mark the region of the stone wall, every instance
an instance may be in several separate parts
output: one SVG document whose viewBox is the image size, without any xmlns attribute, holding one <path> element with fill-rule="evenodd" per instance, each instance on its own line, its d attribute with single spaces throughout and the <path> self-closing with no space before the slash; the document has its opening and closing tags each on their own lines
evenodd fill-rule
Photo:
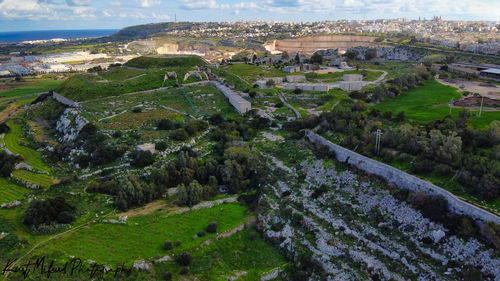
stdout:
<svg viewBox="0 0 500 281">
<path fill-rule="evenodd" d="M 78 103 L 71 100 L 55 92 L 52 92 L 52 97 L 57 101 L 67 106 L 72 107 L 79 107 L 80 105 Z"/>
<path fill-rule="evenodd" d="M 312 142 L 328 146 L 331 150 L 335 152 L 337 160 L 343 162 L 347 162 L 366 172 L 380 176 L 389 182 L 393 182 L 399 187 L 415 192 L 421 192 L 430 195 L 442 195 L 448 202 L 449 206 L 453 212 L 466 215 L 473 218 L 489 222 L 494 222 L 500 225 L 500 217 L 497 216 L 480 208 L 461 200 L 449 192 L 429 182 L 409 174 L 393 167 L 364 156 L 337 145 L 329 141 L 313 132 L 308 130 L 305 136 Z"/>
</svg>

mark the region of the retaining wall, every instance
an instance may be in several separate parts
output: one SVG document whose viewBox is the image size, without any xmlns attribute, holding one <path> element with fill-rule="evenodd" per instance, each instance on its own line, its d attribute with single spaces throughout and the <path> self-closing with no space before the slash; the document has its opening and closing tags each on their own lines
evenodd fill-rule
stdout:
<svg viewBox="0 0 500 281">
<path fill-rule="evenodd" d="M 472 218 L 494 223 L 500 224 L 500 217 L 493 214 L 459 199 L 451 193 L 433 184 L 388 165 L 377 161 L 359 154 L 333 143 L 311 131 L 307 130 L 305 135 L 311 142 L 325 145 L 335 152 L 337 160 L 343 162 L 347 162 L 366 172 L 380 176 L 389 182 L 393 182 L 399 187 L 415 192 L 421 192 L 428 195 L 442 195 L 448 202 L 450 209 L 454 212 L 472 217 Z"/>
</svg>

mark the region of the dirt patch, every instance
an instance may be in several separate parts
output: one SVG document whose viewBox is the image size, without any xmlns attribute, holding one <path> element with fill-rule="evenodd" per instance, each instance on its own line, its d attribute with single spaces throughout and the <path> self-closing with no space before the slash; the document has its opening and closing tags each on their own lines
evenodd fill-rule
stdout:
<svg viewBox="0 0 500 281">
<path fill-rule="evenodd" d="M 479 94 L 483 96 L 495 99 L 500 99 L 500 88 L 493 84 L 481 82 L 469 81 L 458 80 L 447 78 L 441 79 L 437 78 L 436 80 L 442 84 L 454 87 L 462 91 L 466 91 Z"/>
<path fill-rule="evenodd" d="M 480 106 L 482 102 L 484 106 L 493 107 L 498 106 L 498 110 L 500 110 L 500 100 L 488 98 L 489 97 L 467 97 L 462 99 L 461 99 L 454 102 L 453 105 L 456 106 L 470 107 L 471 106 Z"/>
<path fill-rule="evenodd" d="M 161 209 L 172 208 L 176 208 L 171 203 L 166 201 L 167 200 L 157 200 L 139 208 L 132 209 L 124 213 L 121 213 L 120 216 L 125 216 L 130 217 L 142 215 L 147 215 L 152 213 Z"/>
</svg>

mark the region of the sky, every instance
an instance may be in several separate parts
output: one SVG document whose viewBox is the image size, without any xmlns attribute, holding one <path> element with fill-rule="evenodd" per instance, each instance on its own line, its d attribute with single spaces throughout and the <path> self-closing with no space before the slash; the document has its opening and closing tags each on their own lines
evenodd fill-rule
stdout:
<svg viewBox="0 0 500 281">
<path fill-rule="evenodd" d="M 500 0 L 255 0 L 245 1 L 237 0 L 233 1 L 229 0 L 0 0 L 0 32 L 11 31 L 41 30 L 82 29 L 117 29 L 133 25 L 156 22 L 179 21 L 229 21 L 250 20 L 283 21 L 293 22 L 348 19 L 411 18 L 409 19 L 428 18 L 441 15 L 443 19 L 454 20 L 481 20 L 500 21 Z"/>
</svg>

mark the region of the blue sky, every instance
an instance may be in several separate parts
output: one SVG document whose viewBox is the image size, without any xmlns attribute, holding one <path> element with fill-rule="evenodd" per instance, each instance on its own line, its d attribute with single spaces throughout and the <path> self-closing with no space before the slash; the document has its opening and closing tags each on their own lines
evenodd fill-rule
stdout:
<svg viewBox="0 0 500 281">
<path fill-rule="evenodd" d="M 320 20 L 397 18 L 401 17 L 412 18 L 430 18 L 435 15 L 440 15 L 445 19 L 470 20 L 500 20 L 500 0 L 252 0 L 248 1 L 212 0 L 0 0 L 0 31 L 35 30 L 68 29 L 116 29 L 132 25 L 155 22 L 173 21 L 176 14 L 178 21 L 227 21 L 250 20 L 285 21 L 316 21 Z"/>
</svg>

